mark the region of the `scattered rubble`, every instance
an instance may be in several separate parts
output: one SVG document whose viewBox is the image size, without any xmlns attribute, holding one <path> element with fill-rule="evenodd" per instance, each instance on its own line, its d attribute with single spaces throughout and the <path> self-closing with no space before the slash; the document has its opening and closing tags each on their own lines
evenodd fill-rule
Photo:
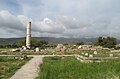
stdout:
<svg viewBox="0 0 120 79">
<path fill-rule="evenodd" d="M 14 59 L 18 60 L 22 60 L 28 58 L 27 55 L 16 55 L 18 56 L 14 56 Z"/>
</svg>

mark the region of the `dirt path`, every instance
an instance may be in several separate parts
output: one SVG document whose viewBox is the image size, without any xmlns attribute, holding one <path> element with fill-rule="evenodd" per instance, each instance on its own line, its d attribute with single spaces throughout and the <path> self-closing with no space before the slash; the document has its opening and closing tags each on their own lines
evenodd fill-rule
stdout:
<svg viewBox="0 0 120 79">
<path fill-rule="evenodd" d="M 22 67 L 22 68 L 17 71 L 10 79 L 35 79 L 38 75 L 39 69 L 39 65 L 43 63 L 42 62 L 43 57 L 41 56 L 35 56 L 35 57 L 23 66 Z"/>
</svg>

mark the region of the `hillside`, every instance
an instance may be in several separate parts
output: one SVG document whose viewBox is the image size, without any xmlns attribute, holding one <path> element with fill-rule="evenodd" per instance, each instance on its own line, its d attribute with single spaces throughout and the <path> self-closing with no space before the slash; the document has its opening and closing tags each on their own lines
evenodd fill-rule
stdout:
<svg viewBox="0 0 120 79">
<path fill-rule="evenodd" d="M 49 42 L 51 44 L 63 43 L 74 44 L 78 42 L 92 43 L 95 43 L 97 39 L 98 38 L 61 38 L 47 37 L 32 37 L 32 39 L 45 40 Z M 16 43 L 20 40 L 25 38 L 0 38 L 0 45 L 3 45 Z M 119 44 L 120 42 L 120 40 L 116 40 L 118 41 Z"/>
</svg>

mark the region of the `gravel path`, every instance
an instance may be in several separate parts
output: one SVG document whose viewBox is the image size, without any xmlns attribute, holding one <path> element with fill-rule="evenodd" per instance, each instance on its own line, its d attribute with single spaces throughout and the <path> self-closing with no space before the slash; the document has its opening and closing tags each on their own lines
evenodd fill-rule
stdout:
<svg viewBox="0 0 120 79">
<path fill-rule="evenodd" d="M 38 75 L 39 69 L 39 65 L 43 63 L 42 62 L 43 57 L 41 56 L 33 56 L 35 57 L 23 66 L 22 67 L 22 68 L 17 71 L 10 79 L 35 79 Z"/>
</svg>

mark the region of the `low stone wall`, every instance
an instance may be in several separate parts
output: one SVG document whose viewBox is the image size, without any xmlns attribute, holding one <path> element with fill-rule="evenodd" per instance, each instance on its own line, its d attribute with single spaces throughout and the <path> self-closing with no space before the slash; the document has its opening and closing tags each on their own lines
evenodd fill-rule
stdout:
<svg viewBox="0 0 120 79">
<path fill-rule="evenodd" d="M 89 57 L 85 57 L 80 55 L 75 55 L 75 58 L 78 60 L 82 62 L 87 62 L 85 63 L 90 62 L 103 62 L 114 59 L 118 59 L 120 57 L 91 57 L 93 58 Z"/>
</svg>

